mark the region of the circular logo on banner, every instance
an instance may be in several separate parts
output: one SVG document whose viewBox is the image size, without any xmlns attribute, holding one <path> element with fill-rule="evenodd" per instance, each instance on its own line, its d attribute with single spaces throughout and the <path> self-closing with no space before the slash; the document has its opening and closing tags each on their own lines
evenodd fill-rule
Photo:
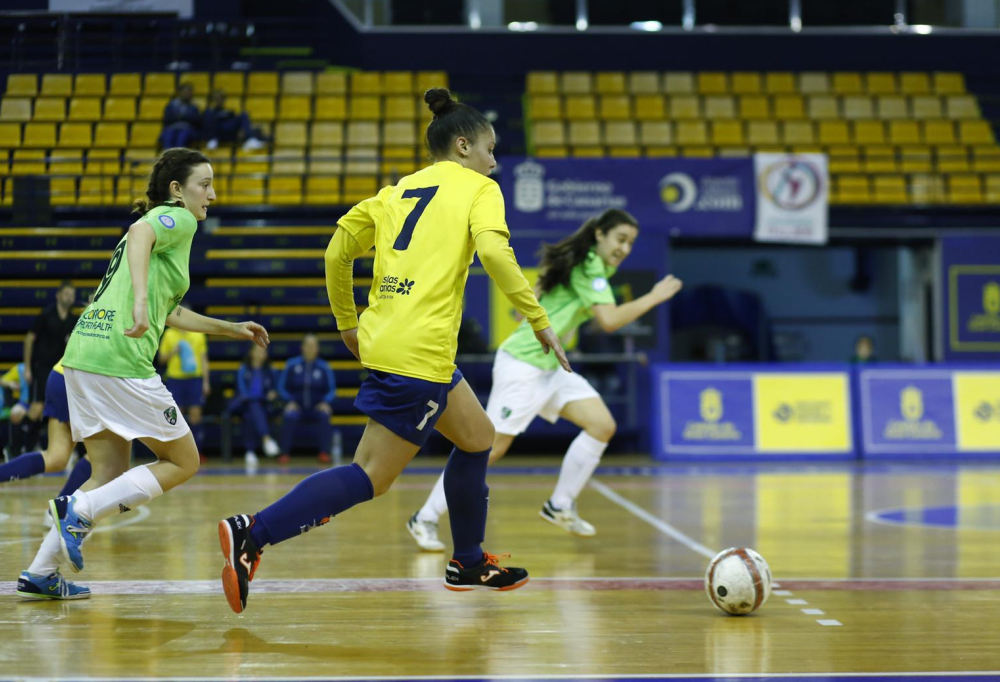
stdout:
<svg viewBox="0 0 1000 682">
<path fill-rule="evenodd" d="M 609 284 L 607 279 L 603 278 L 595 278 L 592 283 L 592 286 L 595 291 L 601 292 L 607 289 Z"/>
<path fill-rule="evenodd" d="M 176 224 L 172 217 L 164 215 L 162 215 L 158 217 L 162 225 L 168 229 L 173 229 Z"/>
<path fill-rule="evenodd" d="M 817 200 L 821 192 L 823 182 L 818 168 L 811 162 L 797 158 L 789 158 L 774 163 L 764 169 L 760 178 L 760 192 L 770 201 L 780 208 L 789 211 L 804 210 Z"/>
<path fill-rule="evenodd" d="M 691 208 L 697 197 L 697 188 L 695 182 L 689 175 L 682 173 L 670 173 L 660 180 L 659 187 L 660 197 L 666 210 L 673 212 L 684 212 Z"/>
</svg>

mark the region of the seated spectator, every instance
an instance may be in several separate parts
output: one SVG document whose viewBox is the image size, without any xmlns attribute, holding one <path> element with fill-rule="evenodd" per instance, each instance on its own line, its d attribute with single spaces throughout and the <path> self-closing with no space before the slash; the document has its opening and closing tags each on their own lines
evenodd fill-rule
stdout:
<svg viewBox="0 0 1000 682">
<path fill-rule="evenodd" d="M 159 362 L 166 366 L 165 377 L 165 385 L 184 415 L 190 427 L 199 452 L 202 452 L 204 439 L 203 406 L 206 398 L 210 393 L 210 370 L 207 352 L 207 337 L 204 333 L 184 331 L 168 326 L 161 338 L 159 353 Z"/>
<path fill-rule="evenodd" d="M 865 335 L 860 335 L 855 342 L 855 350 L 850 362 L 854 364 L 865 364 L 874 363 L 878 361 L 874 351 L 874 342 L 871 336 Z"/>
<path fill-rule="evenodd" d="M 10 433 L 9 442 L 3 453 L 5 462 L 22 454 L 25 448 L 26 431 L 30 400 L 30 390 L 26 375 L 24 363 L 18 363 L 0 378 L 0 386 L 10 390 L 14 401 L 9 410 Z M 0 391 L 0 407 L 3 407 L 3 395 Z"/>
<path fill-rule="evenodd" d="M 303 340 L 301 348 L 303 354 L 289 360 L 280 376 L 278 388 L 279 394 L 286 403 L 284 411 L 284 426 L 282 434 L 282 454 L 279 461 L 288 462 L 296 433 L 300 424 L 306 422 L 316 422 L 316 441 L 320 462 L 327 463 L 331 461 L 329 450 L 331 442 L 330 418 L 333 412 L 332 405 L 336 392 L 336 384 L 333 372 L 325 361 L 319 358 L 319 340 L 314 334 L 307 334 Z"/>
<path fill-rule="evenodd" d="M 191 147 L 199 138 L 199 134 L 202 123 L 202 117 L 196 105 L 192 102 L 193 94 L 193 86 L 189 83 L 182 83 L 178 89 L 176 96 L 167 105 L 164 110 L 163 123 L 164 127 L 161 137 L 161 143 L 164 149 L 176 147 Z"/>
<path fill-rule="evenodd" d="M 264 452 L 269 457 L 276 457 L 280 452 L 280 448 L 270 434 L 269 421 L 269 405 L 278 399 L 277 381 L 270 363 L 266 349 L 252 345 L 246 358 L 239 368 L 236 380 L 236 394 L 227 409 L 232 414 L 241 416 L 245 458 L 248 468 L 256 468 L 258 461 L 256 449 L 261 444 Z"/>
<path fill-rule="evenodd" d="M 233 111 L 225 107 L 226 94 L 222 89 L 215 89 L 210 95 L 203 117 L 203 136 L 207 141 L 206 147 L 210 150 L 217 148 L 220 142 L 226 144 L 238 143 L 243 145 L 243 149 L 249 151 L 259 149 L 266 146 L 265 137 L 259 129 L 252 126 L 248 114 L 244 113 L 238 115 Z"/>
</svg>

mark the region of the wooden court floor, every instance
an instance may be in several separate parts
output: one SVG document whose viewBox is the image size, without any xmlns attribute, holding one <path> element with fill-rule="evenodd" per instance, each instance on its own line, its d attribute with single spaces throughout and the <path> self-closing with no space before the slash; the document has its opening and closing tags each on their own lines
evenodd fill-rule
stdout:
<svg viewBox="0 0 1000 682">
<path fill-rule="evenodd" d="M 1000 671 L 1000 466 L 741 466 L 663 467 L 644 459 L 611 457 L 579 502 L 580 512 L 599 529 L 595 539 L 576 539 L 542 521 L 537 513 L 555 482 L 557 458 L 512 458 L 492 472 L 488 550 L 513 554 L 510 564 L 528 567 L 532 582 L 517 592 L 456 594 L 442 589 L 444 556 L 418 552 L 403 524 L 420 505 L 442 460 L 420 459 L 386 496 L 334 519 L 329 525 L 266 551 L 245 613 L 237 617 L 227 606 L 218 581 L 222 563 L 214 531 L 218 518 L 238 512 L 254 512 L 287 491 L 310 467 L 267 470 L 250 477 L 237 469 L 212 468 L 142 510 L 107 520 L 86 546 L 87 571 L 72 578 L 91 586 L 94 596 L 86 602 L 26 603 L 14 597 L 15 580 L 41 541 L 44 501 L 58 490 L 62 480 L 47 476 L 0 487 L 0 679 L 283 679 L 551 677 L 975 672 Z M 745 618 L 727 617 L 709 605 L 700 578 L 712 553 L 732 545 L 753 546 L 767 559 L 780 586 L 759 613 Z"/>
</svg>

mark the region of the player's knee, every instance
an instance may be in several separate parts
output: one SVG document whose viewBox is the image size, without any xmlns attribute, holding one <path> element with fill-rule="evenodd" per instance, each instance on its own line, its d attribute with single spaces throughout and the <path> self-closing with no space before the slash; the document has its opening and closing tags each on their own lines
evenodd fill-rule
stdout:
<svg viewBox="0 0 1000 682">
<path fill-rule="evenodd" d="M 617 424 L 614 418 L 608 414 L 590 424 L 586 430 L 589 435 L 598 440 L 605 443 L 609 442 L 615 434 L 617 429 Z"/>
<path fill-rule="evenodd" d="M 387 472 L 374 468 L 371 470 L 365 470 L 371 482 L 375 498 L 387 493 L 396 478 Z"/>
<path fill-rule="evenodd" d="M 45 473 L 52 473 L 64 471 L 68 464 L 71 451 L 65 448 L 51 447 L 42 452 L 42 454 L 45 464 Z"/>
</svg>

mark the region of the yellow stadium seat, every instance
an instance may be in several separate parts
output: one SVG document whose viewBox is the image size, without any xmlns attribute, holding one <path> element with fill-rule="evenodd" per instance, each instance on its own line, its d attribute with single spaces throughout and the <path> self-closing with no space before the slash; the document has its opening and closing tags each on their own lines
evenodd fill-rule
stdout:
<svg viewBox="0 0 1000 682">
<path fill-rule="evenodd" d="M 850 140 L 847 121 L 819 121 L 819 135 L 818 140 L 821 144 L 828 145 L 844 145 L 849 144 Z"/>
<path fill-rule="evenodd" d="M 403 176 L 414 172 L 417 168 L 413 147 L 383 147 L 382 154 L 382 162 L 380 166 L 380 170 L 383 176 L 388 176 L 391 180 L 390 184 L 395 184 L 395 180 Z"/>
<path fill-rule="evenodd" d="M 355 120 L 379 120 L 382 118 L 381 105 L 381 98 L 376 96 L 352 96 L 349 105 L 349 118 Z"/>
<path fill-rule="evenodd" d="M 391 96 L 384 99 L 384 118 L 387 120 L 412 120 L 416 118 L 415 99 L 410 96 Z"/>
<path fill-rule="evenodd" d="M 383 84 L 382 73 L 378 72 L 353 72 L 350 79 L 351 91 L 352 96 L 378 96 L 382 94 L 383 90 Z"/>
<path fill-rule="evenodd" d="M 767 72 L 764 76 L 764 92 L 771 95 L 786 94 L 794 94 L 797 92 L 794 75 L 790 72 Z"/>
<path fill-rule="evenodd" d="M 949 203 L 956 204 L 979 204 L 984 202 L 981 182 L 979 176 L 975 174 L 957 174 L 948 176 L 947 182 Z"/>
<path fill-rule="evenodd" d="M 2 186 L 2 197 L 0 197 L 0 205 L 7 206 L 11 206 L 13 202 L 13 182 L 11 178 L 4 178 Z"/>
<path fill-rule="evenodd" d="M 955 127 L 954 122 L 947 120 L 929 120 L 923 122 L 924 130 L 924 138 L 927 143 L 933 145 L 950 145 L 955 143 Z"/>
<path fill-rule="evenodd" d="M 390 95 L 410 95 L 414 94 L 414 81 L 412 72 L 408 71 L 393 71 L 384 73 L 383 82 L 383 86 L 385 94 Z"/>
<path fill-rule="evenodd" d="M 569 126 L 568 137 L 570 145 L 575 148 L 582 147 L 592 147 L 602 144 L 600 126 L 597 121 L 570 121 Z"/>
<path fill-rule="evenodd" d="M 233 205 L 256 205 L 263 204 L 265 195 L 264 182 L 263 178 L 234 175 L 231 180 L 228 195 L 227 203 Z"/>
<path fill-rule="evenodd" d="M 641 157 L 641 148 L 637 146 L 633 145 L 631 146 L 609 146 L 607 152 L 607 156 L 614 158 L 637 158 Z"/>
<path fill-rule="evenodd" d="M 895 173 L 900 171 L 894 147 L 885 145 L 870 145 L 863 148 L 864 156 L 862 169 L 869 174 L 888 173 Z"/>
<path fill-rule="evenodd" d="M 954 72 L 934 72 L 932 75 L 934 92 L 940 95 L 960 95 L 966 93 L 966 88 L 963 74 Z"/>
<path fill-rule="evenodd" d="M 24 125 L 22 146 L 32 148 L 51 148 L 56 146 L 56 126 L 52 123 L 28 123 Z"/>
<path fill-rule="evenodd" d="M 532 71 L 527 74 L 527 81 L 526 86 L 528 95 L 554 95 L 558 94 L 559 90 L 558 78 L 556 73 L 551 71 Z"/>
<path fill-rule="evenodd" d="M 1000 202 L 1000 175 L 989 175 L 984 178 L 985 189 L 984 200 L 988 203 L 995 204 Z"/>
<path fill-rule="evenodd" d="M 704 95 L 728 94 L 730 92 L 729 85 L 729 79 L 726 73 L 720 72 L 698 72 L 696 79 L 698 93 Z"/>
<path fill-rule="evenodd" d="M 826 150 L 829 160 L 829 171 L 834 174 L 845 173 L 857 173 L 861 172 L 860 148 L 852 145 L 828 146 Z"/>
<path fill-rule="evenodd" d="M 545 147 L 536 149 L 535 156 L 539 158 L 566 158 L 570 155 L 568 149 L 564 147 Z"/>
<path fill-rule="evenodd" d="M 49 181 L 49 187 L 50 201 L 51 205 L 73 205 L 77 203 L 77 178 L 75 177 L 52 177 Z"/>
<path fill-rule="evenodd" d="M 560 92 L 567 95 L 590 95 L 593 91 L 592 75 L 589 72 L 577 71 L 567 71 L 560 74 Z"/>
<path fill-rule="evenodd" d="M 922 142 L 919 123 L 916 121 L 889 121 L 889 140 L 892 144 L 903 145 L 916 145 Z"/>
<path fill-rule="evenodd" d="M 756 72 L 734 72 L 731 78 L 731 93 L 738 95 L 751 95 L 760 93 L 762 89 L 762 83 L 760 74 Z"/>
<path fill-rule="evenodd" d="M 18 123 L 0 123 L 0 149 L 21 147 L 21 125 Z"/>
<path fill-rule="evenodd" d="M 83 172 L 83 152 L 78 149 L 58 149 L 51 152 L 49 159 L 48 173 L 55 175 L 81 175 Z"/>
<path fill-rule="evenodd" d="M 973 155 L 972 167 L 975 172 L 985 173 L 986 172 L 1000 172 L 1000 148 L 995 144 L 989 145 L 977 146 L 972 149 Z"/>
<path fill-rule="evenodd" d="M 311 98 L 307 96 L 296 95 L 290 96 L 287 95 L 280 97 L 279 102 L 278 119 L 288 121 L 306 121 L 311 120 L 312 116 L 311 105 Z"/>
<path fill-rule="evenodd" d="M 308 154 L 308 172 L 311 174 L 339 174 L 343 172 L 343 149 L 339 147 L 311 147 Z"/>
<path fill-rule="evenodd" d="M 603 146 L 579 146 L 572 148 L 571 152 L 573 157 L 578 158 L 600 158 L 606 156 Z"/>
<path fill-rule="evenodd" d="M 596 109 L 595 98 L 590 95 L 574 95 L 565 98 L 565 106 L 566 118 L 569 120 L 592 120 L 596 118 Z"/>
<path fill-rule="evenodd" d="M 109 94 L 113 96 L 129 96 L 136 97 L 142 95 L 140 79 L 140 74 L 136 73 L 116 73 L 111 75 Z"/>
<path fill-rule="evenodd" d="M 84 172 L 89 175 L 116 175 L 121 174 L 120 149 L 95 149 L 88 150 Z"/>
<path fill-rule="evenodd" d="M 534 123 L 532 130 L 532 142 L 535 147 L 543 147 L 564 146 L 566 142 L 565 125 L 560 121 L 542 121 Z"/>
<path fill-rule="evenodd" d="M 13 151 L 13 157 L 10 174 L 15 176 L 22 175 L 43 175 L 46 173 L 45 150 L 39 150 L 17 149 Z"/>
<path fill-rule="evenodd" d="M 361 176 L 345 176 L 343 183 L 343 198 L 344 202 L 353 204 L 375 195 L 378 190 L 378 180 L 376 176 L 372 175 L 363 175 Z"/>
<path fill-rule="evenodd" d="M 162 125 L 157 122 L 135 122 L 130 127 L 130 136 L 128 146 L 135 148 L 143 148 L 156 147 L 159 141 Z"/>
<path fill-rule="evenodd" d="M 892 174 L 890 175 L 879 175 L 874 178 L 874 195 L 873 199 L 875 203 L 884 204 L 904 204 L 908 202 L 907 184 L 905 176 L 901 175 Z"/>
<path fill-rule="evenodd" d="M 751 145 L 757 146 L 766 145 L 777 145 L 781 143 L 778 131 L 778 125 L 776 121 L 766 121 L 756 120 L 747 122 L 747 142 Z"/>
<path fill-rule="evenodd" d="M 829 119 L 836 119 L 840 118 L 840 113 L 838 101 L 836 97 L 827 95 L 811 95 L 808 99 L 808 103 L 809 117 L 816 120 Z"/>
<path fill-rule="evenodd" d="M 44 74 L 42 78 L 42 83 L 41 90 L 39 94 L 44 97 L 70 97 L 73 93 L 72 76 L 63 74 Z"/>
<path fill-rule="evenodd" d="M 317 73 L 315 82 L 316 95 L 344 95 L 347 91 L 347 77 L 345 72 L 328 71 Z"/>
<path fill-rule="evenodd" d="M 342 96 L 337 95 L 335 96 L 317 96 L 315 100 L 315 108 L 314 119 L 321 121 L 342 121 L 347 118 L 347 107 L 346 98 Z"/>
<path fill-rule="evenodd" d="M 9 74 L 7 78 L 7 85 L 5 93 L 6 97 L 34 97 L 38 95 L 38 83 L 36 74 Z"/>
<path fill-rule="evenodd" d="M 344 143 L 344 133 L 343 124 L 339 122 L 332 122 L 319 121 L 311 123 L 310 140 L 311 147 L 341 147 Z"/>
<path fill-rule="evenodd" d="M 415 103 L 418 119 L 420 121 L 425 124 L 429 124 L 433 117 L 433 115 L 426 103 L 423 101 L 423 97 L 417 97 Z"/>
<path fill-rule="evenodd" d="M 388 122 L 383 125 L 383 144 L 400 147 L 405 146 L 414 148 L 418 145 L 418 140 L 414 124 L 411 122 Z"/>
<path fill-rule="evenodd" d="M 714 156 L 714 151 L 711 146 L 693 145 L 681 147 L 680 155 L 684 157 L 695 158 L 708 158 Z"/>
<path fill-rule="evenodd" d="M 776 119 L 783 120 L 793 120 L 805 118 L 805 109 L 803 96 L 797 95 L 779 95 L 774 97 L 774 114 Z"/>
<path fill-rule="evenodd" d="M 861 74 L 857 72 L 837 72 L 833 74 L 833 93 L 842 96 L 860 94 L 864 92 L 862 81 Z"/>
<path fill-rule="evenodd" d="M 900 171 L 904 173 L 926 173 L 931 171 L 933 167 L 931 151 L 930 147 L 919 145 L 899 147 Z"/>
<path fill-rule="evenodd" d="M 630 147 L 635 147 L 638 143 L 635 124 L 631 121 L 613 121 L 605 124 L 604 141 L 607 145 L 621 148 Z"/>
<path fill-rule="evenodd" d="M 9 171 L 10 151 L 6 149 L 0 149 L 0 176 L 4 176 L 9 175 Z"/>
<path fill-rule="evenodd" d="M 106 78 L 105 74 L 99 73 L 91 74 L 79 74 L 75 77 L 74 88 L 74 95 L 79 96 L 85 96 L 102 97 L 106 95 Z"/>
<path fill-rule="evenodd" d="M 771 119 L 769 104 L 769 100 L 767 96 L 753 95 L 744 95 L 739 98 L 739 117 L 745 119 Z"/>
<path fill-rule="evenodd" d="M 667 72 L 664 76 L 664 92 L 670 95 L 688 95 L 696 93 L 695 83 L 695 79 L 693 74 L 689 72 Z"/>
<path fill-rule="evenodd" d="M 730 96 L 720 95 L 715 96 L 707 96 L 703 98 L 704 112 L 705 118 L 712 119 L 727 119 L 734 118 L 736 114 L 734 98 Z"/>
<path fill-rule="evenodd" d="M 212 75 L 212 89 L 220 89 L 225 91 L 228 96 L 233 97 L 239 97 L 244 94 L 245 84 L 245 73 L 236 71 L 229 71 L 227 72 L 217 72 Z"/>
<path fill-rule="evenodd" d="M 598 95 L 620 95 L 625 94 L 626 90 L 625 75 L 621 72 L 597 72 L 595 79 L 595 90 Z"/>
<path fill-rule="evenodd" d="M 885 127 L 882 121 L 857 121 L 853 123 L 854 132 L 853 136 L 855 144 L 864 145 L 880 145 L 885 143 Z"/>
<path fill-rule="evenodd" d="M 981 118 L 981 110 L 975 97 L 966 95 L 957 95 L 955 96 L 948 96 L 945 101 L 946 103 L 946 114 L 948 118 L 955 119 L 976 119 Z"/>
<path fill-rule="evenodd" d="M 708 135 L 706 121 L 681 121 L 676 124 L 676 140 L 678 144 L 685 146 L 695 146 L 708 144 Z"/>
<path fill-rule="evenodd" d="M 275 146 L 284 148 L 295 147 L 305 147 L 307 144 L 307 131 L 305 122 L 279 122 L 275 125 L 274 134 L 274 138 Z"/>
<path fill-rule="evenodd" d="M 115 192 L 115 179 L 111 177 L 103 177 L 92 176 L 81 178 L 79 184 L 79 196 L 76 202 L 82 206 L 110 205 L 115 203 L 116 199 Z M 127 195 L 129 200 L 133 199 L 130 189 L 130 178 L 126 178 L 122 192 Z M 138 194 L 133 198 L 139 198 Z"/>
<path fill-rule="evenodd" d="M 65 120 L 66 116 L 66 103 L 65 98 L 59 97 L 41 97 L 35 100 L 34 116 L 32 120 L 44 122 L 61 122 Z"/>
<path fill-rule="evenodd" d="M 877 114 L 879 118 L 886 120 L 893 120 L 909 118 L 909 111 L 906 97 L 895 95 L 884 95 L 877 97 Z"/>
<path fill-rule="evenodd" d="M 633 118 L 631 108 L 631 98 L 624 95 L 607 95 L 599 97 L 599 117 L 603 120 L 628 120 Z"/>
<path fill-rule="evenodd" d="M 938 119 L 942 118 L 942 109 L 940 97 L 935 96 L 922 95 L 912 97 L 911 101 L 912 103 L 913 117 L 917 119 Z"/>
<path fill-rule="evenodd" d="M 650 120 L 662 120 L 666 114 L 665 104 L 663 96 L 656 94 L 645 94 L 643 95 L 637 95 L 634 99 L 636 118 L 641 121 Z"/>
<path fill-rule="evenodd" d="M 855 120 L 858 119 L 869 119 L 874 116 L 873 107 L 873 99 L 866 95 L 854 95 L 843 97 L 842 101 L 844 118 Z"/>
<path fill-rule="evenodd" d="M 379 171 L 379 155 L 377 147 L 372 146 L 370 147 L 349 147 L 345 153 L 345 172 L 349 175 L 377 175 Z"/>
<path fill-rule="evenodd" d="M 936 153 L 935 166 L 938 172 L 951 173 L 965 173 L 970 171 L 971 167 L 967 148 L 963 146 L 953 146 L 942 145 L 935 148 Z"/>
<path fill-rule="evenodd" d="M 529 103 L 529 108 L 530 114 L 533 120 L 557 120 L 563 118 L 562 103 L 561 98 L 557 96 L 547 95 L 535 95 L 530 98 Z M 404 99 L 410 101 L 409 97 Z"/>
<path fill-rule="evenodd" d="M 281 94 L 286 95 L 311 96 L 314 92 L 314 76 L 312 72 L 308 71 L 290 71 L 281 73 Z"/>
<path fill-rule="evenodd" d="M 862 204 L 871 202 L 871 190 L 869 176 L 857 175 L 843 175 L 837 178 L 836 191 L 836 195 L 838 198 L 838 203 L 853 204 Z"/>
<path fill-rule="evenodd" d="M 157 155 L 156 147 L 130 147 L 124 151 L 124 167 L 125 172 L 137 179 L 136 185 L 142 189 L 146 187 L 139 180 L 148 180 Z"/>
<path fill-rule="evenodd" d="M 930 84 L 930 80 L 927 73 L 921 72 L 905 72 L 900 75 L 900 90 L 902 94 L 911 95 L 920 95 L 931 93 Z"/>
<path fill-rule="evenodd" d="M 222 176 L 227 176 L 231 174 L 233 170 L 233 152 L 231 148 L 225 146 L 210 150 L 206 149 L 202 152 L 209 158 L 213 168 L 216 181 Z"/>
<path fill-rule="evenodd" d="M 437 88 L 449 88 L 449 79 L 447 73 L 443 71 L 417 71 L 415 78 L 415 92 L 422 98 L 424 94 L 428 89 Z"/>
<path fill-rule="evenodd" d="M 92 144 L 92 127 L 90 123 L 65 123 L 60 126 L 58 145 L 60 147 L 78 147 L 89 148 Z"/>
<path fill-rule="evenodd" d="M 662 87 L 660 75 L 654 71 L 645 71 L 641 72 L 633 72 L 628 75 L 628 91 L 632 94 L 637 96 L 642 95 L 657 95 L 661 93 Z"/>
<path fill-rule="evenodd" d="M 671 123 L 664 121 L 651 122 L 641 122 L 639 129 L 639 140 L 642 145 L 646 147 L 668 147 L 674 144 L 673 128 Z"/>
<path fill-rule="evenodd" d="M 959 122 L 959 139 L 963 144 L 970 145 L 976 145 L 993 144 L 995 140 L 991 125 L 987 121 L 981 120 L 964 120 Z"/>
<path fill-rule="evenodd" d="M 888 72 L 870 72 L 865 75 L 866 90 L 869 95 L 891 95 L 897 93 L 897 84 L 895 74 Z"/>
<path fill-rule="evenodd" d="M 110 123 L 104 122 L 96 124 L 93 146 L 107 148 L 121 148 L 126 146 L 127 142 L 126 123 Z"/>
<path fill-rule="evenodd" d="M 336 205 L 340 203 L 341 199 L 341 185 L 339 176 L 327 176 L 311 175 L 306 178 L 306 190 L 305 203 L 312 205 Z"/>
<path fill-rule="evenodd" d="M 249 96 L 276 96 L 279 91 L 279 84 L 277 72 L 269 71 L 256 71 L 248 73 L 246 87 L 246 94 Z"/>
<path fill-rule="evenodd" d="M 277 175 L 268 178 L 267 189 L 267 200 L 269 204 L 288 205 L 303 204 L 303 193 L 302 180 L 300 176 L 287 176 Z"/>
<path fill-rule="evenodd" d="M 253 122 L 273 122 L 276 117 L 276 113 L 275 98 L 268 96 L 247 96 L 244 101 L 244 109 Z"/>
<path fill-rule="evenodd" d="M 234 175 L 267 174 L 270 169 L 270 161 L 268 155 L 262 150 L 247 150 L 239 149 L 236 153 L 234 169 Z"/>
<path fill-rule="evenodd" d="M 112 97 L 105 98 L 104 109 L 104 121 L 115 121 L 130 122 L 136 119 L 136 98 Z"/>
<path fill-rule="evenodd" d="M 149 96 L 173 96 L 177 89 L 177 81 L 176 74 L 169 72 L 152 72 L 144 74 L 143 94 Z"/>
<path fill-rule="evenodd" d="M 205 96 L 211 91 L 211 75 L 206 72 L 183 72 L 178 75 L 178 85 L 190 84 L 196 96 Z"/>
<path fill-rule="evenodd" d="M 351 121 L 347 123 L 346 142 L 347 147 L 373 147 L 377 146 L 381 143 L 379 127 L 378 123 L 365 121 Z"/>
<path fill-rule="evenodd" d="M 943 202 L 946 198 L 943 179 L 940 175 L 926 174 L 916 174 L 911 177 L 910 188 L 911 202 L 918 204 L 930 204 Z"/>
<path fill-rule="evenodd" d="M 75 97 L 70 100 L 68 121 L 95 122 L 101 120 L 101 99 L 94 97 Z"/>
<path fill-rule="evenodd" d="M 154 96 L 156 97 L 143 97 L 140 99 L 139 106 L 138 120 L 145 121 L 162 121 L 165 108 L 170 99 L 166 97 Z"/>
<path fill-rule="evenodd" d="M 782 140 L 785 144 L 794 145 L 811 145 L 816 143 L 815 131 L 812 121 L 787 121 L 783 123 L 783 133 Z"/>
<path fill-rule="evenodd" d="M 20 98 L 4 97 L 0 106 L 0 121 L 5 122 L 26 122 L 31 120 L 32 116 L 32 100 L 28 98 Z"/>
<path fill-rule="evenodd" d="M 676 95 L 669 98 L 669 117 L 675 119 L 701 119 L 701 114 L 699 97 L 691 95 Z"/>
<path fill-rule="evenodd" d="M 711 122 L 711 143 L 718 146 L 732 146 L 744 144 L 743 126 L 741 121 L 725 120 L 717 120 Z M 682 144 L 687 143 L 685 138 L 679 138 Z"/>
<path fill-rule="evenodd" d="M 799 85 L 798 92 L 807 95 L 816 95 L 829 94 L 831 91 L 830 79 L 828 74 L 823 72 L 802 72 L 799 77 Z"/>
<path fill-rule="evenodd" d="M 716 150 L 715 155 L 722 158 L 744 158 L 752 156 L 753 150 L 747 147 L 718 147 Z"/>
</svg>

